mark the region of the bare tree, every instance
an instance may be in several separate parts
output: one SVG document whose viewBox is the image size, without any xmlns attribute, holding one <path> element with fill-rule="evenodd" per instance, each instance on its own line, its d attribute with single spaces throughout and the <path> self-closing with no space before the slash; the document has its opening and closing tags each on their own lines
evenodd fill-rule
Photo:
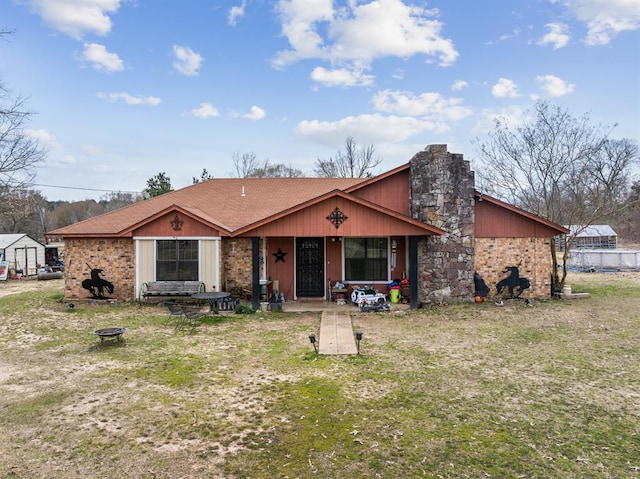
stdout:
<svg viewBox="0 0 640 479">
<path fill-rule="evenodd" d="M 33 114 L 25 108 L 25 99 L 13 99 L 0 82 L 0 186 L 16 189 L 22 189 L 32 184 L 36 176 L 36 168 L 45 158 L 45 152 L 40 146 L 37 140 L 28 135 L 25 129 L 26 124 Z"/>
<path fill-rule="evenodd" d="M 233 153 L 233 161 L 235 169 L 235 176 L 239 178 L 263 178 L 286 177 L 300 177 L 304 175 L 302 171 L 284 163 L 271 163 L 269 159 L 260 162 L 257 158 L 254 152 L 241 154 L 239 153 Z"/>
<path fill-rule="evenodd" d="M 358 147 L 355 141 L 352 137 L 347 137 L 345 143 L 345 151 L 338 151 L 335 157 L 327 160 L 317 159 L 314 168 L 314 175 L 321 177 L 359 178 L 374 177 L 374 169 L 381 163 L 382 159 L 374 159 L 375 146 L 371 145 Z"/>
<path fill-rule="evenodd" d="M 0 193 L 2 200 L 0 204 L 0 233 L 24 233 L 28 234 L 35 239 L 40 241 L 44 240 L 45 226 L 44 220 L 47 203 L 40 193 L 34 190 L 22 189 L 7 191 L 5 187 L 4 193 Z"/>
<path fill-rule="evenodd" d="M 254 152 L 240 154 L 237 152 L 232 155 L 232 158 L 235 170 L 235 176 L 238 178 L 245 178 L 250 176 L 250 172 L 256 169 L 260 165 Z"/>
<path fill-rule="evenodd" d="M 99 205 L 94 199 L 88 200 L 73 202 L 58 202 L 49 214 L 49 229 L 53 230 L 79 222 L 96 216 L 105 212 L 104 208 Z"/>
<path fill-rule="evenodd" d="M 286 178 L 303 177 L 303 171 L 281 163 L 272 163 L 268 160 L 265 160 L 263 164 L 255 168 L 248 173 L 247 177 L 264 178 Z"/>
<path fill-rule="evenodd" d="M 33 221 L 34 217 L 33 213 L 40 208 L 35 203 L 42 203 L 42 198 L 39 194 L 28 189 L 35 179 L 37 166 L 45 159 L 45 153 L 36 140 L 30 136 L 25 129 L 26 124 L 33 114 L 25 108 L 26 104 L 25 99 L 12 97 L 0 78 L 0 217 L 2 221 L 1 229 L 5 232 L 18 232 L 29 231 L 34 237 L 39 237 L 38 221 Z M 0 33 L 0 38 L 4 38 L 13 32 L 2 29 Z"/>
<path fill-rule="evenodd" d="M 631 242 L 637 247 L 640 243 L 640 228 L 637 226 L 640 225 L 640 181 L 636 181 L 630 188 L 630 192 L 625 201 L 627 206 L 624 210 L 624 214 L 622 218 L 618 219 L 616 230 L 620 237 L 622 237 Z"/>
<path fill-rule="evenodd" d="M 608 139 L 608 132 L 602 127 L 592 127 L 588 113 L 580 118 L 576 118 L 566 111 L 543 100 L 535 104 L 532 119 L 513 129 L 503 120 L 496 121 L 495 129 L 484 143 L 476 140 L 481 166 L 477 174 L 483 183 L 491 185 L 489 193 L 505 199 L 522 208 L 559 224 L 581 225 L 563 240 L 562 277 L 559 277 L 556 240 L 552 241 L 551 249 L 555 287 L 561 288 L 565 280 L 569 248 L 576 236 L 587 227 L 615 214 L 622 208 L 630 167 L 637 159 L 637 146 L 629 140 L 612 141 Z"/>
<path fill-rule="evenodd" d="M 99 205 L 103 207 L 104 212 L 109 212 L 126 206 L 134 203 L 142 199 L 142 195 L 138 195 L 128 192 L 123 192 L 120 191 L 116 192 L 111 192 L 100 197 Z"/>
</svg>

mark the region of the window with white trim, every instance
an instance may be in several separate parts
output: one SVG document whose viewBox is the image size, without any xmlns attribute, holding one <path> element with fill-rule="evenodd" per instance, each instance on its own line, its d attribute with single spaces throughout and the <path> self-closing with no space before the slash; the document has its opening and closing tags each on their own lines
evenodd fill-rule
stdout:
<svg viewBox="0 0 640 479">
<path fill-rule="evenodd" d="M 195 281 L 199 279 L 199 245 L 197 240 L 156 240 L 156 280 L 161 281 L 169 281 L 173 280 L 188 281 Z"/>
</svg>

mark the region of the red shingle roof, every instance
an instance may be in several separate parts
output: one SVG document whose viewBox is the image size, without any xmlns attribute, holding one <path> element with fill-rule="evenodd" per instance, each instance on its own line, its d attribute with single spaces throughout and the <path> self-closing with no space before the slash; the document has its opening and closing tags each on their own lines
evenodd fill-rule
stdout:
<svg viewBox="0 0 640 479">
<path fill-rule="evenodd" d="M 184 209 L 208 222 L 213 223 L 231 232 L 265 218 L 337 189 L 344 190 L 366 180 L 361 178 L 220 178 L 206 181 L 127 206 L 123 208 L 68 226 L 49 232 L 48 236 L 116 236 L 136 225 L 144 224 L 148 219 L 174 206 Z"/>
</svg>

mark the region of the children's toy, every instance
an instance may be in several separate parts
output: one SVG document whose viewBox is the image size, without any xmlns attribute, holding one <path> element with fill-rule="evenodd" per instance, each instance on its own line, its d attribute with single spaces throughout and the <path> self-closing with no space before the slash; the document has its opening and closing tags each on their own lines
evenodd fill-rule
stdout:
<svg viewBox="0 0 640 479">
<path fill-rule="evenodd" d="M 386 298 L 385 294 L 381 293 L 374 289 L 370 287 L 358 287 L 353 290 L 351 297 L 352 302 L 360 307 L 365 306 L 380 306 L 386 304 Z"/>
<path fill-rule="evenodd" d="M 372 311 L 390 311 L 390 306 L 387 302 L 372 304 L 368 304 L 364 302 L 359 305 L 359 311 L 363 312 Z"/>
</svg>

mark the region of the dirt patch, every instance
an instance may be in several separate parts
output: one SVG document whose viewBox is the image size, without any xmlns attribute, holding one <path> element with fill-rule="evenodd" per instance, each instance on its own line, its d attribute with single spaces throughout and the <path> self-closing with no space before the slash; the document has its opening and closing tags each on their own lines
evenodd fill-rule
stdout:
<svg viewBox="0 0 640 479">
<path fill-rule="evenodd" d="M 64 287 L 64 279 L 43 280 L 39 280 L 35 277 L 33 278 L 24 278 L 19 280 L 9 279 L 4 281 L 0 281 L 0 297 L 4 297 L 9 295 L 32 291 L 36 291 L 55 287 L 59 287 L 61 292 Z"/>
<path fill-rule="evenodd" d="M 0 282 L 3 312 L 0 326 L 0 434 L 12 440 L 0 442 L 0 477 L 94 478 L 115 476 L 113 471 L 127 471 L 121 476 L 145 478 L 236 477 L 309 477 L 319 468 L 318 477 L 358 477 L 347 472 L 357 457 L 360 477 L 517 477 L 639 477 L 635 462 L 628 467 L 622 458 L 638 457 L 637 428 L 640 377 L 637 368 L 640 273 L 571 273 L 567 281 L 575 291 L 599 286 L 632 285 L 616 296 L 570 301 L 537 301 L 532 308 L 513 300 L 498 308 L 491 303 L 440 306 L 420 311 L 399 310 L 381 314 L 352 312 L 353 329 L 365 331 L 360 357 L 316 357 L 307 334 L 319 331 L 319 311 L 280 314 L 218 315 L 192 333 L 177 331 L 167 323 L 168 311 L 158 305 L 79 303 L 72 309 L 50 297 L 63 289 L 62 280 Z M 122 343 L 101 344 L 94 330 L 115 325 L 129 328 Z M 492 464 L 507 463 L 513 455 L 513 469 L 491 470 Z M 503 448 L 518 452 L 495 458 L 496 451 Z M 10 295 L 28 292 L 12 305 Z M 528 453 L 554 459 L 540 461 Z"/>
</svg>

